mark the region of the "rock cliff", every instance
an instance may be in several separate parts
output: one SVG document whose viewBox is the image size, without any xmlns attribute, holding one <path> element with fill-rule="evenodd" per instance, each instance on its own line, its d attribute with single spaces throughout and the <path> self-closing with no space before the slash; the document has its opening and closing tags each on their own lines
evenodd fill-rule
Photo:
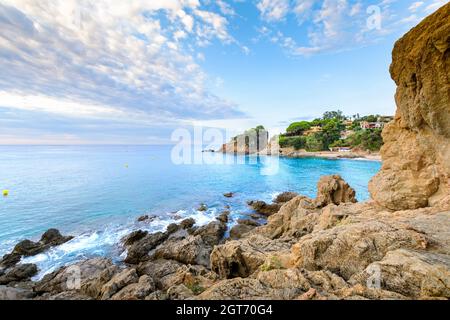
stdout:
<svg viewBox="0 0 450 320">
<path fill-rule="evenodd" d="M 410 31 L 396 43 L 393 52 L 393 61 L 390 69 L 391 75 L 397 86 L 396 98 L 397 108 L 395 120 L 386 127 L 383 134 L 385 144 L 381 151 L 383 162 L 382 170 L 369 184 L 371 195 L 378 204 L 392 210 L 413 209 L 432 206 L 444 201 L 450 207 L 450 45 L 450 5 L 447 4 Z"/>
</svg>

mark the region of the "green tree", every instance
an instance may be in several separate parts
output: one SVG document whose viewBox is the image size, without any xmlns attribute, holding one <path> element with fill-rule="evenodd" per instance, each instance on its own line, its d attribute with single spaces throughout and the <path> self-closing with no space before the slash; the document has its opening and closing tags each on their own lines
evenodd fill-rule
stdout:
<svg viewBox="0 0 450 320">
<path fill-rule="evenodd" d="M 324 113 L 323 118 L 325 120 L 335 119 L 338 120 L 342 121 L 346 119 L 346 118 L 341 110 L 336 110 L 338 111 L 328 111 Z"/>
<path fill-rule="evenodd" d="M 326 122 L 322 128 L 321 136 L 322 140 L 323 147 L 324 149 L 328 149 L 330 145 L 336 141 L 340 140 L 341 134 L 342 131 L 345 130 L 345 125 L 340 121 L 335 118 L 327 121 Z"/>
<path fill-rule="evenodd" d="M 305 131 L 309 130 L 311 127 L 310 123 L 307 121 L 303 121 L 299 122 L 295 122 L 290 125 L 287 129 L 286 132 L 292 135 L 299 135 L 303 133 Z"/>
</svg>

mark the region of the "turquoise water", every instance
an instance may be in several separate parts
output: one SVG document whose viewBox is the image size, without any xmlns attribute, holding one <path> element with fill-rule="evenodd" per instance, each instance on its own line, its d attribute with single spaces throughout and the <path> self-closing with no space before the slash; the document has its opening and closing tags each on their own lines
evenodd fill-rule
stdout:
<svg viewBox="0 0 450 320">
<path fill-rule="evenodd" d="M 372 161 L 280 158 L 274 175 L 262 175 L 262 169 L 277 163 L 271 158 L 247 158 L 247 164 L 185 165 L 176 165 L 171 162 L 171 146 L 0 146 L 0 190 L 6 189 L 10 192 L 8 197 L 0 197 L 0 255 L 9 251 L 17 241 L 24 238 L 37 239 L 48 228 L 58 228 L 65 234 L 76 235 L 75 239 L 46 253 L 26 260 L 38 264 L 42 274 L 64 264 L 86 257 L 107 255 L 119 260 L 123 253 L 117 244 L 122 236 L 137 228 L 153 231 L 162 230 L 170 223 L 189 216 L 194 216 L 200 224 L 206 223 L 223 210 L 225 205 L 230 205 L 233 217 L 237 217 L 250 211 L 245 204 L 247 200 L 260 199 L 268 201 L 279 192 L 294 191 L 311 197 L 315 196 L 317 182 L 321 175 L 340 174 L 356 190 L 358 200 L 368 199 L 367 183 L 380 167 L 380 163 Z M 135 223 L 137 217 L 144 214 L 158 215 L 158 219 L 150 223 Z M 237 159 L 231 156 L 205 154 L 204 156 L 224 158 L 232 162 Z M 202 203 L 208 204 L 209 210 L 203 213 L 195 210 Z M 237 195 L 229 200 L 222 195 L 227 192 L 233 192 Z"/>
</svg>

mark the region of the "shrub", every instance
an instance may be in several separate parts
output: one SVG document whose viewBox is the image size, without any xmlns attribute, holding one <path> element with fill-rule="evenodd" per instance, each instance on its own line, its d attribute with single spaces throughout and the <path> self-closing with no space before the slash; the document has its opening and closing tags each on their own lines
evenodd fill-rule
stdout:
<svg viewBox="0 0 450 320">
<path fill-rule="evenodd" d="M 319 151 L 323 150 L 323 145 L 322 140 L 320 136 L 320 134 L 314 134 L 307 137 L 306 138 L 306 147 L 307 151 Z"/>
</svg>

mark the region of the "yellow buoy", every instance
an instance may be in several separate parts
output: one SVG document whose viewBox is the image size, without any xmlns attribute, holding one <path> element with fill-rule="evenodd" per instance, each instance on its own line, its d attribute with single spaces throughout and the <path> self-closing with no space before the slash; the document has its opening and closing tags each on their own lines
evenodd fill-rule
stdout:
<svg viewBox="0 0 450 320">
<path fill-rule="evenodd" d="M 9 190 L 3 190 L 2 194 L 3 194 L 4 197 L 7 197 L 9 194 Z"/>
</svg>

